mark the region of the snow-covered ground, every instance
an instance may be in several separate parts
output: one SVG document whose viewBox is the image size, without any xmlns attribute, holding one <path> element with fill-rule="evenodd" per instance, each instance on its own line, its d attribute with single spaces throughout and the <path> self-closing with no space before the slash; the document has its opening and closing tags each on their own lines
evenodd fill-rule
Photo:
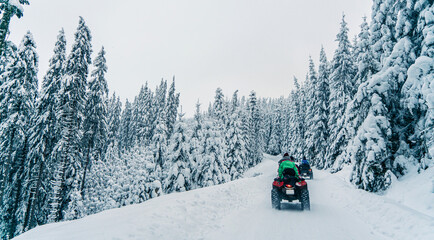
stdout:
<svg viewBox="0 0 434 240">
<path fill-rule="evenodd" d="M 30 239 L 34 240 L 69 239 L 187 239 L 309 239 L 357 240 L 376 239 L 412 239 L 423 240 L 434 239 L 434 194 L 432 190 L 433 171 L 394 184 L 388 193 L 382 196 L 355 189 L 346 180 L 348 174 L 345 170 L 333 175 L 325 171 L 315 170 L 315 180 L 308 181 L 311 200 L 311 212 L 300 211 L 298 204 L 285 204 L 280 211 L 271 208 L 270 197 L 271 184 L 277 169 L 276 158 L 268 157 L 261 164 L 247 172 L 245 178 L 225 184 L 186 192 L 167 195 L 152 199 L 144 203 L 106 211 L 74 221 L 50 224 L 36 228 L 16 238 L 17 240 Z M 419 182 L 427 180 L 428 184 Z"/>
</svg>

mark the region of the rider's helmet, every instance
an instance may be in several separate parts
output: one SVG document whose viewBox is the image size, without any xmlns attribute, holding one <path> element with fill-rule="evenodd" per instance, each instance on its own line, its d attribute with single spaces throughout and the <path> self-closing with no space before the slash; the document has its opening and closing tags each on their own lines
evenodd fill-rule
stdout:
<svg viewBox="0 0 434 240">
<path fill-rule="evenodd" d="M 283 157 L 289 157 L 289 153 L 284 153 Z"/>
</svg>

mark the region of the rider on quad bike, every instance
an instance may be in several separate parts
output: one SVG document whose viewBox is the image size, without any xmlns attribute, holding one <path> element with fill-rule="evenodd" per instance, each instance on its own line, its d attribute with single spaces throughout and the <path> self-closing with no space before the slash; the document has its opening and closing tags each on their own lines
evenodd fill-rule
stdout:
<svg viewBox="0 0 434 240">
<path fill-rule="evenodd" d="M 303 156 L 302 161 L 299 167 L 299 172 L 302 177 L 310 177 L 308 178 L 313 179 L 313 173 L 310 165 L 307 159 Z"/>
<path fill-rule="evenodd" d="M 288 155 L 290 154 L 286 153 L 283 156 L 283 157 L 279 162 L 278 174 L 280 178 L 283 178 L 283 173 L 285 169 L 293 169 L 295 172 L 295 176 L 298 178 L 300 178 L 299 171 L 297 165 L 296 166 L 294 157 Z"/>
</svg>

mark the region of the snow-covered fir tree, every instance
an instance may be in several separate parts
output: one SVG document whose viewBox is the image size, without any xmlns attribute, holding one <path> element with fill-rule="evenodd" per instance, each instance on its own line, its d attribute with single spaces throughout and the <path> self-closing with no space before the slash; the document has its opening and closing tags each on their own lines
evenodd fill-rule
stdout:
<svg viewBox="0 0 434 240">
<path fill-rule="evenodd" d="M 348 141 L 346 130 L 344 127 L 346 106 L 349 101 L 351 101 L 355 91 L 355 85 L 354 81 L 355 69 L 353 59 L 351 53 L 351 46 L 348 37 L 348 31 L 347 24 L 343 16 L 339 33 L 337 35 L 338 47 L 335 52 L 331 65 L 330 81 L 329 82 L 330 89 L 329 116 L 328 124 L 330 136 L 329 139 L 329 145 L 326 157 L 327 161 L 324 167 L 331 167 L 336 159 L 343 151 Z"/>
<path fill-rule="evenodd" d="M 248 124 L 248 137 L 247 148 L 246 146 L 248 152 L 247 156 L 248 160 L 248 167 L 253 166 L 257 164 L 263 159 L 262 150 L 261 127 L 261 116 L 259 110 L 258 102 L 257 101 L 256 94 L 253 90 L 249 96 L 248 105 L 247 103 L 248 111 L 247 109 L 248 114 L 246 123 Z"/>
<path fill-rule="evenodd" d="M 24 230 L 35 227 L 37 223 L 45 223 L 48 214 L 49 206 L 46 200 L 51 189 L 50 180 L 52 176 L 50 173 L 53 167 L 53 159 L 51 156 L 54 146 L 58 140 L 59 134 L 56 128 L 57 120 L 56 111 L 58 106 L 59 92 L 64 71 L 64 64 L 66 57 L 66 41 L 64 32 L 62 28 L 58 35 L 54 50 L 54 54 L 50 61 L 49 69 L 43 79 L 41 91 L 36 106 L 36 110 L 33 119 L 33 125 L 30 131 L 29 139 L 30 149 L 28 157 L 28 171 L 31 175 L 28 190 L 29 192 L 23 226 Z"/>
<path fill-rule="evenodd" d="M 271 115 L 269 123 L 264 124 L 264 128 L 269 126 L 269 134 L 270 134 L 267 146 L 267 151 L 269 154 L 276 155 L 281 153 L 283 148 L 284 136 L 284 132 L 283 123 L 286 119 L 286 118 L 283 113 L 284 109 L 283 100 L 283 98 L 279 98 L 274 106 L 274 111 Z"/>
<path fill-rule="evenodd" d="M 154 114 L 153 107 L 152 105 L 154 96 L 152 91 L 148 88 L 148 83 L 146 83 L 144 87 L 143 85 L 140 90 L 139 95 L 136 97 L 132 107 L 132 119 L 133 117 L 131 128 L 132 126 L 132 137 L 136 144 L 143 146 L 149 145 L 150 141 L 152 137 L 153 123 L 154 119 L 157 114 Z"/>
<path fill-rule="evenodd" d="M 65 63 L 65 74 L 59 94 L 59 105 L 57 114 L 58 118 L 58 127 L 60 130 L 60 138 L 54 149 L 55 165 L 54 188 L 50 198 L 51 209 L 49 221 L 56 221 L 65 219 L 66 214 L 70 219 L 74 219 L 74 213 L 76 210 L 68 207 L 78 205 L 72 201 L 80 199 L 73 198 L 79 190 L 79 179 L 82 166 L 82 152 L 80 152 L 82 139 L 82 124 L 85 112 L 87 80 L 92 51 L 91 46 L 91 34 L 82 17 L 80 17 L 79 22 L 71 52 Z"/>
<path fill-rule="evenodd" d="M 189 138 L 187 135 L 187 127 L 185 123 L 180 120 L 175 126 L 173 134 L 170 140 L 170 143 L 168 149 L 168 159 L 166 163 L 167 172 L 167 176 L 163 182 L 164 189 L 166 193 L 169 193 L 177 191 L 187 191 L 192 189 L 191 166 L 192 166 L 189 152 L 190 148 L 189 142 Z"/>
<path fill-rule="evenodd" d="M 175 93 L 175 79 L 173 79 L 170 88 L 168 92 L 166 110 L 167 125 L 168 133 L 168 138 L 172 135 L 174 128 L 175 123 L 178 115 L 179 97 L 179 93 Z"/>
<path fill-rule="evenodd" d="M 225 108 L 226 110 L 225 104 L 224 95 L 221 88 L 217 88 L 214 99 L 213 108 L 211 117 L 215 118 L 218 122 L 219 121 L 220 126 L 222 127 L 225 125 L 226 121 Z"/>
<path fill-rule="evenodd" d="M 121 117 L 122 105 L 119 96 L 117 96 L 115 92 L 114 92 L 108 101 L 107 108 L 107 128 L 108 128 L 106 145 L 104 146 L 108 147 L 108 145 L 113 145 L 117 144 L 117 140 L 119 139 L 119 133 Z"/>
<path fill-rule="evenodd" d="M 107 82 L 105 78 L 105 75 L 107 71 L 105 52 L 103 47 L 95 59 L 93 63 L 95 67 L 91 75 L 91 79 L 89 82 L 89 88 L 87 94 L 87 100 L 85 110 L 85 118 L 83 124 L 83 137 L 82 142 L 84 150 L 84 163 L 80 189 L 84 196 L 84 187 L 86 183 L 86 174 L 92 166 L 92 162 L 102 159 L 105 150 L 108 133 L 107 122 L 107 107 L 108 89 Z M 117 122 L 117 123 L 119 127 L 119 122 Z"/>
<path fill-rule="evenodd" d="M 316 153 L 314 152 L 317 150 L 314 145 L 315 139 L 316 130 L 314 124 L 316 123 L 315 118 L 317 102 L 313 101 L 315 98 L 315 91 L 317 91 L 316 86 L 318 83 L 318 78 L 316 70 L 313 61 L 311 57 L 309 57 L 309 68 L 307 81 L 305 83 L 306 92 L 305 90 L 306 97 L 305 108 L 306 109 L 305 114 L 305 126 L 306 124 L 305 140 L 304 138 L 306 148 L 304 152 L 305 152 L 304 157 L 311 160 L 314 165 L 317 165 L 317 162 L 315 158 Z"/>
<path fill-rule="evenodd" d="M 0 124 L 0 145 L 1 171 L 0 194 L 1 207 L 0 212 L 2 219 L 0 226 L 0 233 L 1 237 L 7 239 L 12 238 L 23 231 L 23 221 L 25 205 L 21 200 L 29 198 L 29 193 L 26 189 L 28 186 L 30 176 L 26 172 L 26 159 L 29 149 L 29 129 L 32 123 L 31 119 L 34 109 L 38 87 L 38 81 L 37 77 L 38 67 L 38 56 L 36 52 L 36 45 L 30 32 L 27 32 L 21 43 L 17 53 L 7 67 L 2 78 L 4 79 L 0 91 L 3 93 L 1 106 L 7 110 L 5 117 Z"/>
<path fill-rule="evenodd" d="M 227 166 L 228 172 L 232 180 L 240 178 L 244 172 L 246 168 L 246 159 L 247 155 L 246 144 L 246 133 L 245 129 L 243 129 L 241 109 L 237 108 L 228 119 L 228 127 L 226 131 L 226 136 L 227 148 L 226 152 Z M 236 95 L 233 97 L 237 97 Z M 234 101 L 231 102 L 234 103 Z"/>
<path fill-rule="evenodd" d="M 225 160 L 225 153 L 226 149 L 224 137 L 222 136 L 222 132 L 219 128 L 218 123 L 206 121 L 203 126 L 203 150 L 201 160 L 198 164 L 198 171 L 197 184 L 201 187 L 205 187 L 220 184 L 229 181 L 230 178 L 226 167 Z"/>
<path fill-rule="evenodd" d="M 311 109 L 307 110 L 312 112 L 310 128 L 310 133 L 308 141 L 311 145 L 310 146 L 313 156 L 311 156 L 312 163 L 316 165 L 320 169 L 324 167 L 326 151 L 328 144 L 328 138 L 329 134 L 328 127 L 329 90 L 328 77 L 329 77 L 328 70 L 328 64 L 325 52 L 323 48 L 321 48 L 320 55 L 320 62 L 317 79 L 311 77 L 313 92 L 313 96 L 309 99 L 314 103 Z M 314 70 L 310 70 L 310 76 L 315 75 Z"/>
<path fill-rule="evenodd" d="M 119 132 L 119 144 L 122 151 L 127 151 L 133 147 L 134 141 L 134 137 L 133 114 L 133 109 L 131 103 L 130 103 L 127 98 L 125 105 L 125 107 L 122 113 Z"/>
</svg>

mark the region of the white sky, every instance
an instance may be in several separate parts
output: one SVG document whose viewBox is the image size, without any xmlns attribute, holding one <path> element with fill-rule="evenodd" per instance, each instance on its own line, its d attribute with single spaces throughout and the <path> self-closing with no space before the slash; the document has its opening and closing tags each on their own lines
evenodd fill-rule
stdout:
<svg viewBox="0 0 434 240">
<path fill-rule="evenodd" d="M 107 52 L 108 73 L 107 79 L 111 93 L 114 91 L 121 96 L 123 103 L 126 97 L 132 102 L 141 85 L 148 81 L 150 87 L 155 88 L 162 78 L 169 80 L 175 75 L 177 91 L 181 93 L 181 104 L 188 117 L 193 115 L 195 104 L 199 98 L 203 111 L 213 99 L 216 87 L 221 87 L 226 97 L 230 97 L 236 89 L 240 89 L 240 95 L 248 95 L 251 90 L 255 90 L 260 97 L 277 97 L 289 94 L 292 87 L 292 80 L 294 75 L 300 80 L 304 80 L 308 64 L 308 56 L 312 56 L 317 67 L 321 44 L 324 45 L 329 61 L 337 45 L 334 41 L 344 11 L 350 30 L 350 40 L 359 30 L 363 15 L 370 16 L 372 1 L 368 0 L 155 0 L 151 1 L 147 0 L 31 0 L 31 5 L 25 6 L 24 17 L 20 19 L 12 18 L 9 39 L 18 44 L 28 29 L 33 33 L 40 58 L 40 80 L 46 72 L 58 31 L 63 27 L 66 31 L 68 51 L 74 40 L 73 35 L 78 24 L 78 16 L 83 16 L 92 33 L 93 58 L 103 45 Z"/>
</svg>

